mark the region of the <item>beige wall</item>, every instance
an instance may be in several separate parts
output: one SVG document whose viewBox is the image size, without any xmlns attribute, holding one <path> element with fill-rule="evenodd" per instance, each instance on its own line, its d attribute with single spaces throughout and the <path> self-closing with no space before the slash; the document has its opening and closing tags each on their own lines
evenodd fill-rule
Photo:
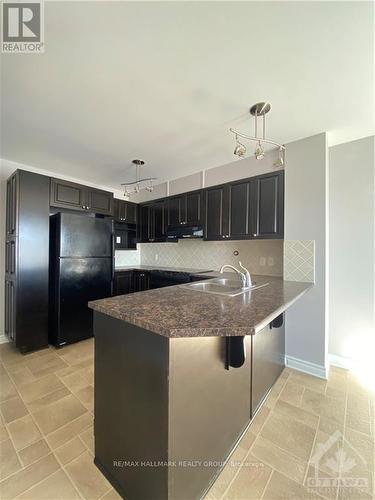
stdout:
<svg viewBox="0 0 375 500">
<path fill-rule="evenodd" d="M 326 134 L 324 133 L 287 144 L 287 164 L 285 172 L 285 215 L 284 236 L 285 240 L 300 241 L 315 240 L 315 286 L 286 312 L 286 354 L 296 367 L 304 369 L 321 376 L 325 376 L 328 365 L 328 340 L 327 327 L 328 283 L 327 279 L 328 269 L 327 263 L 328 257 L 328 170 L 327 166 L 328 160 Z"/>
</svg>

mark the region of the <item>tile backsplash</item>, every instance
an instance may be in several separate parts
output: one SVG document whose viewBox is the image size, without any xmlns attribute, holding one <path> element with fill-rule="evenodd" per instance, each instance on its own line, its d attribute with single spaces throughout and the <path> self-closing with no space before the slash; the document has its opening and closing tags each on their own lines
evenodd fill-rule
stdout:
<svg viewBox="0 0 375 500">
<path fill-rule="evenodd" d="M 313 282 L 315 281 L 315 240 L 284 240 L 284 279 L 290 281 Z"/>
<path fill-rule="evenodd" d="M 146 265 L 172 267 L 180 267 L 219 270 L 223 264 L 237 265 L 239 260 L 253 273 L 266 275 L 283 276 L 283 240 L 261 240 L 214 242 L 198 240 L 181 240 L 176 243 L 165 243 L 137 244 L 140 252 L 140 263 Z M 239 255 L 233 255 L 237 251 Z"/>
<path fill-rule="evenodd" d="M 115 267 L 138 265 L 141 263 L 140 251 L 140 247 L 141 246 L 137 245 L 137 250 L 116 250 L 115 253 Z"/>
</svg>

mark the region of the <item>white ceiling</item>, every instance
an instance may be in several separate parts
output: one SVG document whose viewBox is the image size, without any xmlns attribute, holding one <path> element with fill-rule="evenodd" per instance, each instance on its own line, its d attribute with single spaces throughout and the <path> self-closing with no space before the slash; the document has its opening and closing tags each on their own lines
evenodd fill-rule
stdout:
<svg viewBox="0 0 375 500">
<path fill-rule="evenodd" d="M 140 2 L 45 2 L 45 53 L 41 55 L 2 55 L 2 157 L 18 162 L 118 188 L 120 183 L 131 178 L 130 160 L 140 157 L 148 163 L 147 173 L 162 180 L 175 178 L 233 161 L 233 139 L 227 130 L 231 125 L 252 133 L 254 124 L 249 120 L 248 107 L 256 101 L 269 100 L 273 111 L 268 115 L 267 134 L 283 143 L 325 131 L 329 131 L 332 144 L 374 134 L 373 2 Z"/>
</svg>

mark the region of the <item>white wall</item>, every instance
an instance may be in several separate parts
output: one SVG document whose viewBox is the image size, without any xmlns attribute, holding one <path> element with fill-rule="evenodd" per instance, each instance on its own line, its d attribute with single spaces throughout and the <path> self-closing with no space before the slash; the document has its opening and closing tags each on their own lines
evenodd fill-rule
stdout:
<svg viewBox="0 0 375 500">
<path fill-rule="evenodd" d="M 329 202 L 330 238 L 330 302 L 329 325 L 329 353 L 335 356 L 364 361 L 368 355 L 373 357 L 375 350 L 374 311 L 374 263 L 375 259 L 374 242 L 374 156 L 375 142 L 373 136 L 329 148 L 329 174 L 330 196 Z"/>
<path fill-rule="evenodd" d="M 326 319 L 328 298 L 326 276 L 327 268 L 327 150 L 326 133 L 307 138 L 287 144 L 287 152 L 285 176 L 285 223 L 284 236 L 285 240 L 315 240 L 315 286 L 289 309 L 286 315 L 286 354 L 292 360 L 302 360 L 307 366 L 311 364 L 312 372 L 316 367 L 316 373 L 323 375 L 327 365 L 327 336 Z"/>
</svg>

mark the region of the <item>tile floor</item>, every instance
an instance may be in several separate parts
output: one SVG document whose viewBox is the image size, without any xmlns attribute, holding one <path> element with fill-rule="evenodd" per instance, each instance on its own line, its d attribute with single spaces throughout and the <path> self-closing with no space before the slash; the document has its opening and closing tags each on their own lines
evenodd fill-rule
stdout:
<svg viewBox="0 0 375 500">
<path fill-rule="evenodd" d="M 227 464 L 206 496 L 206 500 L 235 500 L 320 499 L 373 499 L 374 461 L 374 418 L 375 396 L 371 391 L 365 389 L 352 373 L 332 367 L 328 382 L 286 368 Z M 120 498 L 93 463 L 93 338 L 58 350 L 52 348 L 23 356 L 7 344 L 0 345 L 0 372 L 1 380 L 0 403 L 0 498 L 4 500 L 16 498 L 27 500 L 115 499 Z"/>
</svg>

